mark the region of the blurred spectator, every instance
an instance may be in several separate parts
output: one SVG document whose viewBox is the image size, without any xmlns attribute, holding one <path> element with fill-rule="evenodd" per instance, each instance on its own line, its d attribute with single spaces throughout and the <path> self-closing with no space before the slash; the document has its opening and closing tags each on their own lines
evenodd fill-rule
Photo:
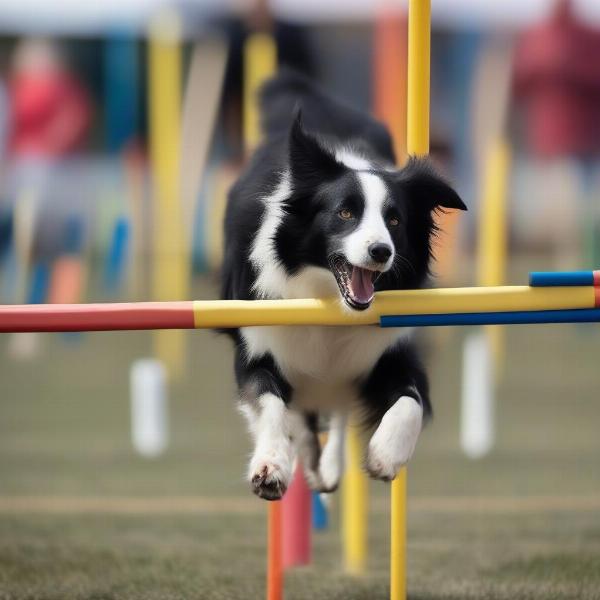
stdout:
<svg viewBox="0 0 600 600">
<path fill-rule="evenodd" d="M 518 46 L 515 58 L 515 86 L 516 98 L 525 110 L 525 131 L 530 149 L 540 157 L 577 156 L 583 158 L 600 152 L 600 32 L 576 20 L 570 0 L 559 0 L 549 20 L 524 32 Z"/>
<path fill-rule="evenodd" d="M 27 39 L 19 43 L 14 53 L 11 74 L 9 81 L 9 97 L 12 110 L 12 119 L 10 141 L 10 150 L 14 157 L 45 158 L 56 158 L 71 153 L 79 148 L 90 125 L 91 105 L 87 92 L 79 82 L 69 71 L 56 47 L 48 41 L 40 39 Z"/>
<path fill-rule="evenodd" d="M 249 2 L 245 12 L 240 16 L 227 16 L 217 20 L 217 27 L 223 31 L 229 41 L 229 53 L 223 91 L 222 114 L 227 151 L 239 159 L 242 151 L 241 132 L 242 85 L 244 76 L 243 63 L 243 50 L 247 36 L 254 32 L 267 32 L 274 36 L 277 48 L 277 62 L 279 67 L 287 66 L 310 76 L 314 76 L 314 63 L 305 28 L 301 26 L 279 20 L 271 12 L 268 0 L 254 0 Z"/>
</svg>

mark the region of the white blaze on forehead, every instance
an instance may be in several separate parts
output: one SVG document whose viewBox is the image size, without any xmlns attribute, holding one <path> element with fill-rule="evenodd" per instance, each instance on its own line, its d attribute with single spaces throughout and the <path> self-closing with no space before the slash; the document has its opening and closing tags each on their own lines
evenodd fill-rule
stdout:
<svg viewBox="0 0 600 600">
<path fill-rule="evenodd" d="M 354 232 L 347 237 L 344 242 L 344 251 L 349 262 L 357 266 L 372 264 L 368 251 L 370 245 L 376 243 L 388 244 L 393 251 L 394 246 L 389 232 L 386 225 L 383 213 L 388 195 L 388 190 L 381 177 L 373 173 L 360 172 L 356 174 L 360 184 L 364 201 L 364 208 L 359 225 Z M 393 254 L 388 261 L 387 266 L 391 265 Z"/>
<path fill-rule="evenodd" d="M 365 200 L 365 213 L 378 214 L 381 218 L 384 205 L 388 195 L 388 191 L 386 186 L 381 177 L 373 173 L 365 172 L 361 172 L 356 174 L 359 180 Z"/>
</svg>

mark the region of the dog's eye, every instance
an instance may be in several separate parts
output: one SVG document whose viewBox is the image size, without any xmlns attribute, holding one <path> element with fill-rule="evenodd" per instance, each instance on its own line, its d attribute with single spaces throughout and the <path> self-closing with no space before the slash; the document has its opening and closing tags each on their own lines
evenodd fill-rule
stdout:
<svg viewBox="0 0 600 600">
<path fill-rule="evenodd" d="M 338 214 L 342 219 L 346 220 L 350 220 L 354 218 L 354 214 L 349 209 L 345 208 L 345 209 L 340 210 Z"/>
<path fill-rule="evenodd" d="M 399 219 L 396 217 L 390 217 L 388 221 L 389 226 L 393 227 L 397 227 L 399 224 Z"/>
</svg>

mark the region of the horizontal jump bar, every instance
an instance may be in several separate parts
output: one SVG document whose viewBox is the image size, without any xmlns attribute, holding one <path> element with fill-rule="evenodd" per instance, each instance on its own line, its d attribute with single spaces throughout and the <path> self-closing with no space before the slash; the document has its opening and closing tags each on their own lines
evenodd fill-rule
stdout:
<svg viewBox="0 0 600 600">
<path fill-rule="evenodd" d="M 549 324 L 572 323 L 600 322 L 600 309 L 578 309 L 574 310 L 523 311 L 509 312 L 477 313 L 416 315 L 382 316 L 380 321 L 381 327 L 419 327 L 444 326 L 493 325 L 529 324 Z"/>
<path fill-rule="evenodd" d="M 53 305 L 0 305 L 0 332 L 133 330 L 152 329 L 228 328 L 270 325 L 379 325 L 381 317 L 389 315 L 414 315 L 480 313 L 600 308 L 600 288 L 589 286 L 559 287 L 500 286 L 494 287 L 452 288 L 378 292 L 370 308 L 364 311 L 351 311 L 337 298 L 325 299 L 194 301 L 134 303 Z"/>
</svg>

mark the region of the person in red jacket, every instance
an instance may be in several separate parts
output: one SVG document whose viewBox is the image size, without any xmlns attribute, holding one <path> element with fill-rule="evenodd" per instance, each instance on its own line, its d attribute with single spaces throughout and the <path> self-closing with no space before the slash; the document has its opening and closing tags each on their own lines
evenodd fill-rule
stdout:
<svg viewBox="0 0 600 600">
<path fill-rule="evenodd" d="M 581 207 L 581 238 L 583 242 L 583 262 L 590 268 L 598 268 L 600 261 L 600 205 L 596 191 L 600 153 L 600 29 L 593 28 L 577 19 L 570 0 L 558 0 L 548 20 L 524 32 L 517 46 L 515 56 L 515 101 L 524 112 L 524 128 L 527 146 L 544 170 L 544 176 L 559 162 L 576 165 L 579 179 Z"/>
<path fill-rule="evenodd" d="M 68 69 L 55 46 L 45 40 L 33 39 L 26 39 L 17 46 L 13 59 L 11 73 L 8 83 L 8 92 L 11 109 L 11 132 L 9 140 L 9 152 L 16 158 L 41 158 L 52 159 L 67 155 L 81 148 L 90 124 L 91 114 L 91 105 L 89 97 L 83 86 Z"/>
<path fill-rule="evenodd" d="M 569 0 L 559 0 L 548 20 L 524 32 L 518 44 L 515 57 L 515 92 L 517 101 L 525 111 L 526 134 L 529 147 L 538 157 L 549 158 L 569 156 L 582 158 L 600 153 L 600 30 L 592 28 L 576 19 Z"/>
</svg>

